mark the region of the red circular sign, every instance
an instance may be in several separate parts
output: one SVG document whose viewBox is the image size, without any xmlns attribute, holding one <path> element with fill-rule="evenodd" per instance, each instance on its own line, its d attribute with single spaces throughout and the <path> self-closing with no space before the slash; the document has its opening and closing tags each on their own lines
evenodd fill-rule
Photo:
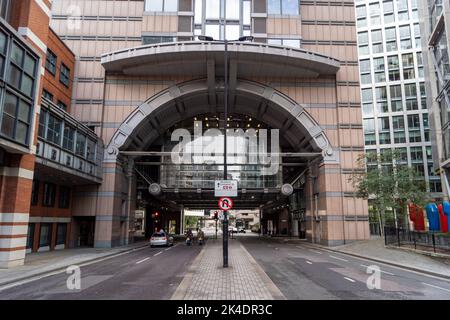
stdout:
<svg viewBox="0 0 450 320">
<path fill-rule="evenodd" d="M 220 197 L 218 204 L 220 209 L 226 211 L 232 209 L 233 205 L 233 200 L 232 202 L 231 198 L 225 197 L 221 198 Z"/>
</svg>

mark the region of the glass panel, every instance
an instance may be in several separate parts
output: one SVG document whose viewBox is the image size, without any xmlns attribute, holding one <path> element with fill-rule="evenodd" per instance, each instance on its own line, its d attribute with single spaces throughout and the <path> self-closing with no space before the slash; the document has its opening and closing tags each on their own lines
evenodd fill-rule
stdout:
<svg viewBox="0 0 450 320">
<path fill-rule="evenodd" d="M 41 224 L 40 229 L 40 237 L 39 246 L 42 247 L 48 246 L 50 245 L 51 233 L 51 224 L 44 223 L 46 224 Z"/>
<path fill-rule="evenodd" d="M 17 122 L 16 132 L 15 139 L 16 140 L 21 143 L 26 144 L 27 144 L 28 136 L 28 125 L 21 122 Z"/>
<path fill-rule="evenodd" d="M 268 0 L 268 14 L 281 14 L 281 0 Z"/>
<path fill-rule="evenodd" d="M 13 138 L 14 126 L 14 118 L 4 113 L 3 116 L 1 126 L 1 133 L 11 138 Z"/>
<path fill-rule="evenodd" d="M 298 15 L 299 13 L 299 4 L 298 0 L 282 0 L 282 14 L 294 15 Z"/>
<path fill-rule="evenodd" d="M 226 28 L 226 39 L 229 40 L 237 40 L 240 36 L 240 26 L 238 25 L 227 25 Z"/>
<path fill-rule="evenodd" d="M 79 156 L 85 157 L 86 151 L 85 152 L 86 140 L 86 136 L 85 136 L 82 134 L 77 132 L 76 149 L 76 154 L 81 155 Z"/>
<path fill-rule="evenodd" d="M 164 11 L 167 12 L 177 12 L 178 10 L 178 0 L 164 0 Z"/>
<path fill-rule="evenodd" d="M 296 39 L 284 39 L 283 41 L 283 45 L 286 46 L 298 48 L 300 48 L 300 40 Z"/>
<path fill-rule="evenodd" d="M 25 74 L 24 73 L 22 80 L 21 87 L 21 91 L 27 95 L 31 97 L 33 96 L 33 80 L 32 78 Z"/>
<path fill-rule="evenodd" d="M 195 0 L 195 9 L 194 23 L 197 24 L 202 24 L 202 0 Z"/>
<path fill-rule="evenodd" d="M 0 31 L 0 53 L 4 54 L 6 53 L 7 41 L 7 37 L 4 33 Z"/>
<path fill-rule="evenodd" d="M 70 151 L 73 151 L 74 145 L 74 140 L 75 130 L 72 128 L 68 126 L 65 126 L 64 128 L 63 141 L 63 148 L 64 148 Z"/>
<path fill-rule="evenodd" d="M 206 2 L 206 19 L 219 19 L 221 10 L 220 9 L 220 0 L 209 0 L 207 1 Z M 219 38 L 214 38 L 217 39 Z"/>
<path fill-rule="evenodd" d="M 16 67 L 12 65 L 10 65 L 9 79 L 9 83 L 17 88 L 19 88 L 20 84 L 21 72 L 21 70 Z"/>
<path fill-rule="evenodd" d="M 205 28 L 205 35 L 208 36 L 209 36 L 215 39 L 220 39 L 220 29 L 219 25 L 206 25 Z"/>
<path fill-rule="evenodd" d="M 25 72 L 26 72 L 30 75 L 34 77 L 35 73 L 35 70 L 36 60 L 29 55 L 26 55 L 25 58 L 24 68 Z"/>
<path fill-rule="evenodd" d="M 5 98 L 4 109 L 4 113 L 6 113 L 14 117 L 16 116 L 16 111 L 18 99 L 17 97 L 9 93 L 7 93 Z"/>
<path fill-rule="evenodd" d="M 241 19 L 240 18 L 240 0 L 226 0 L 226 19 L 237 20 Z"/>
<path fill-rule="evenodd" d="M 243 24 L 246 25 L 250 25 L 251 21 L 251 11 L 250 6 L 251 2 L 249 1 L 244 1 L 243 4 Z"/>
<path fill-rule="evenodd" d="M 146 0 L 145 3 L 145 11 L 154 11 L 161 12 L 163 9 L 163 0 Z"/>
<path fill-rule="evenodd" d="M 24 122 L 29 123 L 30 121 L 29 119 L 31 106 L 29 104 L 22 100 L 19 101 L 18 119 Z"/>
<path fill-rule="evenodd" d="M 17 65 L 22 66 L 22 62 L 24 54 L 24 50 L 21 48 L 15 43 L 13 43 L 12 48 L 11 56 L 11 60 L 17 64 Z"/>
</svg>

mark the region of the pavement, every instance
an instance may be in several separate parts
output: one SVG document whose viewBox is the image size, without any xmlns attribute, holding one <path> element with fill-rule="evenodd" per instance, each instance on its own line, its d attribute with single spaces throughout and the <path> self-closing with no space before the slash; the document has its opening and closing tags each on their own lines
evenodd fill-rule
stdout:
<svg viewBox="0 0 450 320">
<path fill-rule="evenodd" d="M 121 254 L 131 251 L 138 250 L 149 245 L 145 242 L 141 241 L 129 245 L 113 248 L 80 248 L 60 250 L 45 252 L 27 254 L 25 260 L 25 265 L 8 269 L 0 269 L 0 286 L 10 283 L 26 279 L 61 270 L 65 270 L 68 266 L 75 265 L 79 265 L 96 261 Z"/>
<path fill-rule="evenodd" d="M 172 297 L 173 300 L 263 300 L 286 299 L 281 292 L 273 283 L 240 242 L 235 239 L 229 239 L 229 254 L 228 267 L 223 269 L 222 243 L 222 239 L 209 239 L 203 250 L 190 267 L 188 273 Z"/>
</svg>

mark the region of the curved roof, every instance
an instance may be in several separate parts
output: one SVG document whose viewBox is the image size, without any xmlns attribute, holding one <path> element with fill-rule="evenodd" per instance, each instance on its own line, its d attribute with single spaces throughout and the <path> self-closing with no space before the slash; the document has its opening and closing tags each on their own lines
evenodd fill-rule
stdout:
<svg viewBox="0 0 450 320">
<path fill-rule="evenodd" d="M 193 41 L 191 42 L 178 42 L 147 45 L 117 51 L 102 55 L 101 62 L 107 72 L 138 76 L 145 75 L 180 75 L 203 76 L 207 75 L 207 61 L 214 61 L 216 68 L 216 75 L 223 75 L 224 49 L 224 44 L 219 42 L 209 42 Z M 339 70 L 340 64 L 338 60 L 327 56 L 307 51 L 302 49 L 251 42 L 236 42 L 227 44 L 230 62 L 236 64 L 238 77 L 256 77 L 260 76 L 287 77 L 316 77 L 320 75 L 333 75 Z"/>
</svg>

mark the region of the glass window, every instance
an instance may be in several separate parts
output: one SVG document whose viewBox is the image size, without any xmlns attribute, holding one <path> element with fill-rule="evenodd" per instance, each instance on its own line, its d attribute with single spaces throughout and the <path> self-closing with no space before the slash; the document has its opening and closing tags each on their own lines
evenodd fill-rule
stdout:
<svg viewBox="0 0 450 320">
<path fill-rule="evenodd" d="M 358 44 L 360 45 L 367 44 L 368 42 L 368 32 L 359 32 L 358 35 Z"/>
<path fill-rule="evenodd" d="M 235 20 L 239 20 L 240 18 L 240 0 L 226 0 L 226 19 Z"/>
<path fill-rule="evenodd" d="M 76 138 L 76 151 L 75 149 L 76 154 L 81 156 L 84 157 L 86 156 L 86 136 L 78 132 L 77 131 Z"/>
<path fill-rule="evenodd" d="M 177 12 L 178 10 L 178 0 L 164 0 L 164 6 L 163 10 L 166 12 Z"/>
<path fill-rule="evenodd" d="M 372 89 L 368 88 L 366 89 L 362 89 L 361 92 L 361 97 L 363 102 L 373 101 L 372 93 Z"/>
<path fill-rule="evenodd" d="M 34 242 L 35 228 L 35 223 L 30 223 L 28 224 L 27 241 L 26 248 L 28 249 L 32 249 L 33 247 Z"/>
<path fill-rule="evenodd" d="M 209 36 L 215 39 L 221 39 L 220 32 L 220 26 L 217 24 L 207 24 L 205 27 L 205 35 L 208 36 Z"/>
<path fill-rule="evenodd" d="M 374 119 L 363 119 L 363 120 L 364 133 L 374 133 L 375 131 L 375 123 Z"/>
<path fill-rule="evenodd" d="M 96 147 L 95 149 L 96 143 L 96 142 L 90 139 L 87 139 L 87 160 L 94 161 L 95 159 L 95 155 Z"/>
<path fill-rule="evenodd" d="M 70 75 L 70 69 L 62 63 L 61 65 L 60 72 L 60 82 L 64 84 L 67 87 L 69 87 Z"/>
<path fill-rule="evenodd" d="M 61 137 L 62 121 L 59 119 L 50 114 L 48 115 L 47 132 L 46 140 L 56 144 L 59 145 L 61 144 Z"/>
<path fill-rule="evenodd" d="M 31 119 L 31 105 L 27 102 L 19 98 L 13 94 L 7 91 L 5 98 L 4 106 L 3 110 L 1 126 L 1 133 L 5 136 L 9 138 L 13 139 L 20 143 L 24 144 L 28 144 L 28 140 L 29 130 Z"/>
<path fill-rule="evenodd" d="M 39 186 L 39 180 L 33 180 L 32 185 L 31 206 L 32 205 L 36 205 L 38 204 Z"/>
<path fill-rule="evenodd" d="M 49 183 L 45 183 L 44 186 L 43 205 L 49 207 L 54 207 L 55 201 L 56 192 L 56 188 L 55 184 Z"/>
<path fill-rule="evenodd" d="M 221 9 L 220 6 L 220 0 L 209 0 L 207 1 L 206 2 L 206 19 L 214 19 L 216 20 L 220 18 Z M 214 38 L 217 39 L 219 38 Z"/>
<path fill-rule="evenodd" d="M 408 0 L 397 0 L 397 10 L 400 11 L 404 10 L 408 10 Z"/>
<path fill-rule="evenodd" d="M 67 224 L 65 223 L 58 223 L 57 226 L 56 245 L 64 245 L 66 241 L 67 231 Z"/>
<path fill-rule="evenodd" d="M 364 5 L 362 6 L 357 6 L 356 9 L 356 14 L 357 18 L 361 18 L 366 16 L 366 6 Z"/>
<path fill-rule="evenodd" d="M 41 109 L 40 115 L 39 117 L 39 121 L 38 136 L 45 139 L 46 127 L 47 116 L 47 112 Z"/>
<path fill-rule="evenodd" d="M 400 85 L 396 85 L 394 86 L 390 86 L 390 90 L 391 108 L 392 112 L 401 111 L 403 110 L 402 101 L 402 94 L 401 87 Z"/>
<path fill-rule="evenodd" d="M 57 104 L 58 107 L 65 111 L 67 111 L 67 105 L 64 103 L 60 101 L 58 101 Z"/>
<path fill-rule="evenodd" d="M 40 234 L 39 247 L 45 247 L 50 246 L 52 234 L 52 224 L 50 223 L 41 223 L 40 226 Z"/>
<path fill-rule="evenodd" d="M 51 101 L 53 101 L 54 97 L 53 94 L 52 94 L 46 90 L 44 89 L 43 88 L 42 96 L 47 99 Z"/>
<path fill-rule="evenodd" d="M 380 132 L 388 131 L 390 130 L 389 117 L 379 117 L 378 120 L 379 128 L 378 128 Z"/>
<path fill-rule="evenodd" d="M 70 206 L 70 202 L 71 190 L 70 188 L 61 186 L 60 188 L 59 201 L 59 208 L 69 208 Z"/>
<path fill-rule="evenodd" d="M 47 49 L 46 61 L 45 68 L 53 75 L 57 74 L 56 73 L 57 57 L 51 50 Z"/>
<path fill-rule="evenodd" d="M 142 39 L 142 44 L 144 45 L 160 43 L 174 42 L 175 41 L 175 37 L 165 36 L 143 36 Z"/>
<path fill-rule="evenodd" d="M 240 34 L 240 26 L 238 25 L 226 25 L 226 35 L 225 35 L 227 40 L 236 40 L 239 38 Z"/>
<path fill-rule="evenodd" d="M 298 15 L 299 13 L 299 0 L 282 0 L 282 14 L 291 15 Z"/>
<path fill-rule="evenodd" d="M 203 20 L 202 19 L 202 0 L 195 0 L 194 15 L 194 23 L 197 24 L 202 24 Z"/>
<path fill-rule="evenodd" d="M 250 25 L 251 23 L 251 2 L 249 1 L 244 1 L 243 4 L 243 24 L 246 25 Z"/>
<path fill-rule="evenodd" d="M 67 125 L 64 126 L 63 141 L 63 148 L 65 149 L 73 152 L 74 148 L 75 129 L 74 129 Z"/>
</svg>

